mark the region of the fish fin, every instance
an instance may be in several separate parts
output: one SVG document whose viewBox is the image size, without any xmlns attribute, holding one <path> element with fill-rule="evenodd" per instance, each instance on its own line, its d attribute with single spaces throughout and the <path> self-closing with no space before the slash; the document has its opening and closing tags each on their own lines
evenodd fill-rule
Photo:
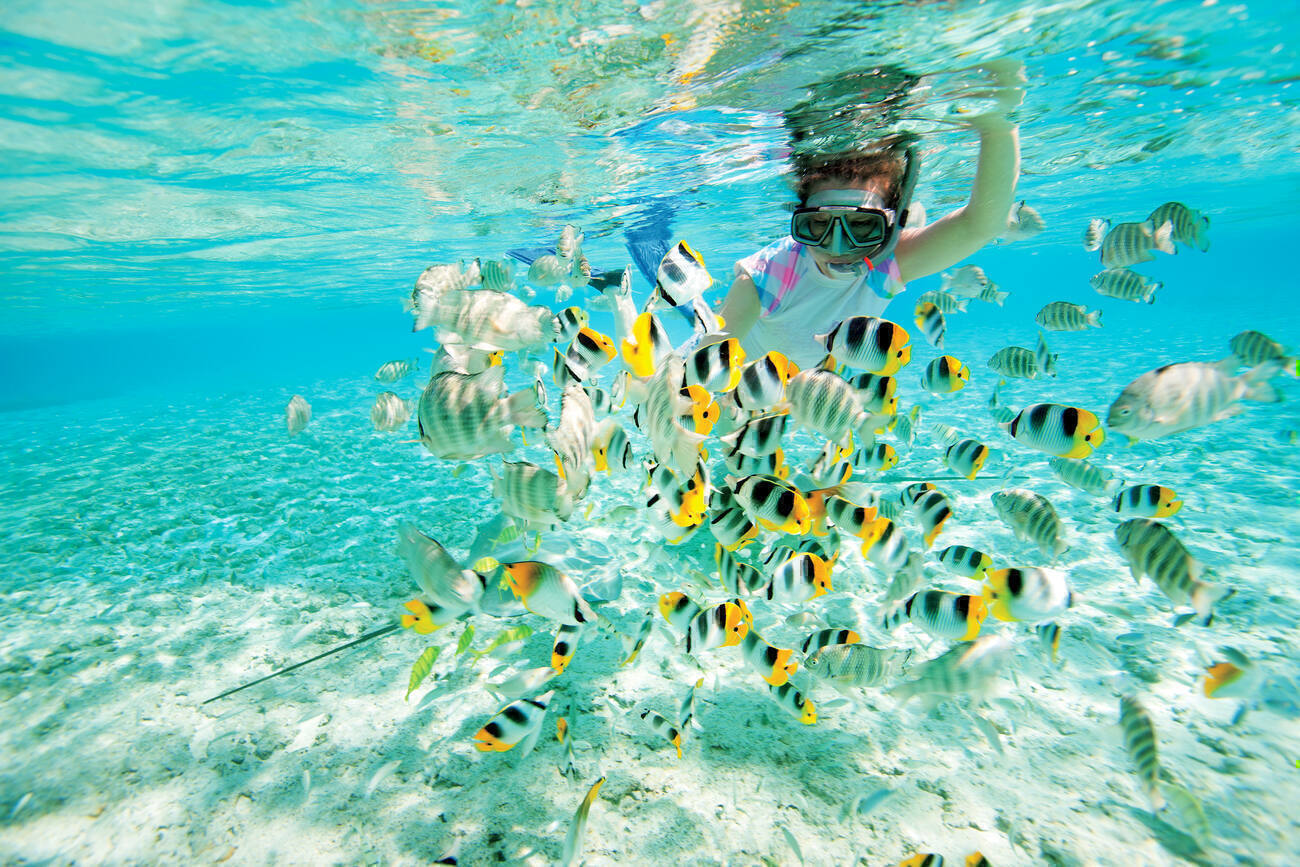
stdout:
<svg viewBox="0 0 1300 867">
<path fill-rule="evenodd" d="M 1280 365 L 1273 361 L 1255 368 L 1244 375 L 1244 382 L 1246 389 L 1242 399 L 1258 402 L 1279 402 L 1283 399 L 1282 395 L 1268 380 L 1273 376 L 1280 372 Z"/>
<path fill-rule="evenodd" d="M 1093 452 L 1093 448 L 1091 444 L 1085 441 L 1078 444 L 1068 452 L 1061 456 L 1070 459 L 1078 459 L 1085 458 Z"/>
<path fill-rule="evenodd" d="M 1152 234 L 1153 246 L 1156 249 L 1169 254 L 1176 254 L 1177 250 L 1172 239 L 1172 233 L 1173 229 L 1172 222 L 1167 220 L 1160 227 L 1156 228 Z"/>
</svg>

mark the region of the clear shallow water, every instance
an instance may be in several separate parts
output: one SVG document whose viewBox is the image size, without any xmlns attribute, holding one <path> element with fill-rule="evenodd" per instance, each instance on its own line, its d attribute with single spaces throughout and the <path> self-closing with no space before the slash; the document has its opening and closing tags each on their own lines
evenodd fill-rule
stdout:
<svg viewBox="0 0 1300 867">
<path fill-rule="evenodd" d="M 1290 400 L 1166 442 L 1126 450 L 1109 441 L 1097 458 L 1123 477 L 1172 485 L 1189 504 L 1171 523 L 1199 559 L 1239 590 L 1210 628 L 1171 628 L 1168 604 L 1148 582 L 1135 589 L 1095 501 L 1055 481 L 1042 459 L 996 432 L 984 407 L 994 379 L 982 362 L 1005 343 L 1033 344 L 1035 310 L 1058 297 L 1104 308 L 1103 330 L 1054 336 L 1062 376 L 1005 389 L 1013 407 L 1048 398 L 1103 410 L 1129 380 L 1162 362 L 1222 358 L 1237 331 L 1257 327 L 1294 348 L 1300 341 L 1287 251 L 1296 196 L 1294 50 L 1283 5 L 1045 6 L 884 6 L 870 19 L 833 5 L 601 6 L 575 12 L 544 6 L 304 5 L 6 6 L 3 116 L 5 321 L 0 332 L 5 580 L 3 849 L 10 860 L 99 861 L 238 861 L 428 861 L 457 846 L 463 862 L 557 858 L 571 812 L 597 770 L 610 778 L 593 812 L 585 853 L 592 862 L 792 860 L 778 823 L 792 830 L 809 863 L 892 863 L 917 850 L 958 859 L 978 847 L 995 863 L 1175 863 L 1194 849 L 1147 811 L 1115 726 L 1117 688 L 1137 684 L 1155 718 L 1163 764 L 1202 800 L 1214 831 L 1204 862 L 1286 864 L 1297 851 L 1294 721 L 1260 710 L 1229 727 L 1235 704 L 1198 697 L 1201 657 L 1228 642 L 1275 667 L 1295 666 L 1296 398 L 1294 379 L 1280 384 Z M 781 112 L 817 83 L 887 59 L 929 76 L 908 125 L 928 133 L 921 199 L 935 216 L 964 196 L 975 154 L 968 134 L 941 125 L 961 76 L 944 71 L 1003 53 L 1023 58 L 1031 83 L 1021 118 L 1025 170 L 1019 190 L 1049 222 L 1043 235 L 974 256 L 1012 298 L 950 319 L 948 351 L 972 365 L 973 385 L 947 400 L 924 395 L 914 381 L 933 352 L 918 345 L 903 400 L 1000 448 L 987 479 L 948 484 L 958 515 L 940 543 L 967 543 L 1036 563 L 987 505 L 1004 472 L 1052 498 L 1068 526 L 1071 582 L 1084 601 L 1069 621 L 1062 669 L 1048 668 L 1025 632 L 989 717 L 1003 733 L 999 754 L 953 705 L 931 719 L 868 691 L 864 710 L 826 709 L 812 730 L 785 718 L 733 656 L 709 657 L 700 719 L 681 761 L 635 718 L 647 706 L 667 715 L 698 673 L 656 632 L 637 667 L 622 671 L 616 639 L 588 638 L 558 688 L 557 702 L 581 743 L 577 783 L 552 770 L 563 754 L 549 734 L 530 757 L 477 755 L 468 739 L 500 705 L 481 686 L 492 661 L 455 664 L 447 636 L 434 687 L 401 702 L 411 662 L 427 642 L 403 634 L 204 710 L 201 699 L 384 623 L 414 591 L 394 551 L 397 523 L 409 519 L 462 555 L 493 508 L 482 461 L 458 475 L 417 446 L 369 429 L 374 369 L 391 358 L 425 356 L 399 303 L 424 265 L 551 241 L 566 220 L 583 225 L 596 267 L 625 265 L 624 230 L 664 210 L 723 285 L 733 260 L 784 231 Z M 666 550 L 635 520 L 601 518 L 637 496 L 627 476 L 593 491 L 594 512 L 568 539 L 596 579 L 622 574 L 625 592 L 604 610 L 629 633 L 656 596 L 712 565 L 707 538 Z M 1078 243 L 1089 216 L 1138 219 L 1165 200 L 1182 200 L 1212 217 L 1210 253 L 1185 250 L 1138 268 L 1167 284 L 1152 308 L 1100 298 L 1086 284 L 1097 263 Z M 880 578 L 847 554 L 832 597 L 835 625 L 874 623 Z M 896 475 L 945 474 L 923 430 Z M 294 392 L 311 400 L 315 418 L 302 436 L 286 439 L 282 408 Z M 887 785 L 897 795 L 865 819 L 841 818 L 854 795 Z M 521 668 L 545 663 L 550 631 L 533 618 Z M 802 633 L 760 613 L 765 638 L 789 647 Z M 929 657 L 943 647 L 904 629 L 893 641 Z M 912 303 L 904 295 L 888 314 L 906 324 Z M 536 444 L 511 456 L 548 464 Z M 414 397 L 423 373 L 395 388 Z M 481 623 L 478 648 L 498 629 Z"/>
</svg>

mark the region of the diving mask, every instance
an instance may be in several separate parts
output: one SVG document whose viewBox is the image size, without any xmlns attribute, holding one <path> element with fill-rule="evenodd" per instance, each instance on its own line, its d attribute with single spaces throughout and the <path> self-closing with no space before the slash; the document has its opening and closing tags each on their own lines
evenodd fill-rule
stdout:
<svg viewBox="0 0 1300 867">
<path fill-rule="evenodd" d="M 795 210 L 791 220 L 791 235 L 800 243 L 823 248 L 836 256 L 853 252 L 853 248 L 877 248 L 882 247 L 896 220 L 895 211 L 887 208 L 828 205 L 816 207 L 802 207 Z"/>
<path fill-rule="evenodd" d="M 806 245 L 818 247 L 833 256 L 852 255 L 867 260 L 882 260 L 892 253 L 902 229 L 906 224 L 919 162 L 910 148 L 904 152 L 903 174 L 891 207 L 882 197 L 873 191 L 852 188 L 820 190 L 807 198 L 792 214 L 790 233 L 795 240 Z"/>
</svg>

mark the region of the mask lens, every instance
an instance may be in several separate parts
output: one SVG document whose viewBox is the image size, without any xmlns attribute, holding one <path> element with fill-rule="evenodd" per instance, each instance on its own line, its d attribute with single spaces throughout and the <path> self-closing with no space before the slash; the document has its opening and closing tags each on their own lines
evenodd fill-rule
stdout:
<svg viewBox="0 0 1300 867">
<path fill-rule="evenodd" d="M 802 243 L 819 246 L 831 223 L 831 215 L 815 210 L 796 212 L 792 220 L 792 235 Z"/>
<path fill-rule="evenodd" d="M 808 215 L 807 222 L 807 231 L 810 237 L 815 237 L 820 238 L 824 235 L 831 225 L 832 219 L 831 215 L 823 212 L 815 212 Z"/>
<path fill-rule="evenodd" d="M 889 227 L 888 217 L 882 212 L 864 209 L 855 210 L 811 208 L 795 212 L 792 218 L 791 233 L 794 238 L 802 243 L 814 246 L 827 246 L 834 239 L 833 224 L 839 222 L 844 239 L 856 247 L 870 247 L 880 245 L 888 235 Z"/>
<path fill-rule="evenodd" d="M 847 232 L 857 246 L 867 246 L 877 244 L 883 240 L 886 233 L 886 224 L 883 215 L 877 213 L 857 212 L 845 215 L 843 219 Z"/>
</svg>

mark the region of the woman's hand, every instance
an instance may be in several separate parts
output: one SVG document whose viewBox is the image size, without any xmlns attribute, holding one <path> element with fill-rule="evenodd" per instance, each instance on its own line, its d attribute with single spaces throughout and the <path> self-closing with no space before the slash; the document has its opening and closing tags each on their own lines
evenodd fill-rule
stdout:
<svg viewBox="0 0 1300 867">
<path fill-rule="evenodd" d="M 974 68 L 986 74 L 992 86 L 984 89 L 976 88 L 963 95 L 967 98 L 987 100 L 993 104 L 984 112 L 964 119 L 968 124 L 981 132 L 1004 131 L 1013 127 L 1009 114 L 1023 102 L 1027 80 L 1022 62 L 1011 58 L 1002 58 L 983 63 Z"/>
</svg>

